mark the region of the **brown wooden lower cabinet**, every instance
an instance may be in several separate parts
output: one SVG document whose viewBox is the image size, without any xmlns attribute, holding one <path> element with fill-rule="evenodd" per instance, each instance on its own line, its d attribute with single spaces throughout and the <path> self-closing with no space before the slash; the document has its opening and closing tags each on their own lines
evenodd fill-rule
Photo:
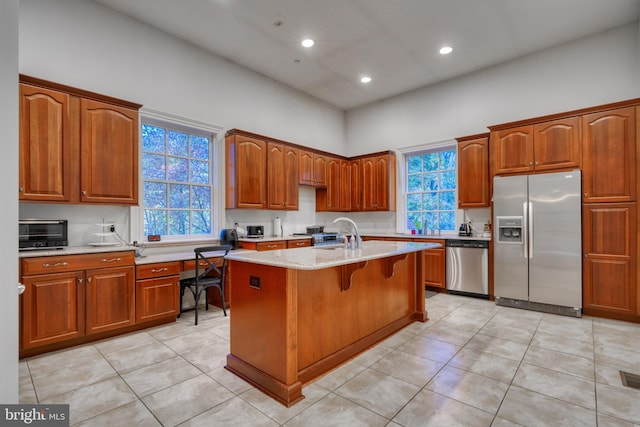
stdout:
<svg viewBox="0 0 640 427">
<path fill-rule="evenodd" d="M 601 203 L 601 204 L 583 204 L 583 313 L 589 315 L 609 317 L 625 320 L 638 321 L 638 298 L 636 262 L 637 250 L 636 203 Z"/>
<path fill-rule="evenodd" d="M 179 309 L 179 290 L 180 272 L 183 268 L 182 261 L 171 261 L 160 263 L 144 264 L 136 266 L 135 313 L 136 323 L 143 323 L 165 318 L 173 319 L 177 316 Z M 193 264 L 196 261 L 187 261 Z M 195 269 L 195 264 L 191 266 Z"/>
<path fill-rule="evenodd" d="M 30 350 L 67 342 L 74 342 L 90 335 L 102 336 L 101 334 L 135 325 L 135 301 L 134 286 L 135 276 L 133 252 L 114 252 L 114 253 L 25 258 L 21 259 L 22 283 L 26 286 L 21 298 L 20 318 L 21 334 L 20 350 Z"/>
<path fill-rule="evenodd" d="M 28 349 L 75 338 L 85 334 L 85 316 L 84 303 L 85 297 L 84 272 L 75 271 L 73 272 L 61 273 L 23 277 L 22 282 L 25 286 L 25 290 L 21 298 L 21 349 Z"/>
<path fill-rule="evenodd" d="M 128 267 L 118 267 L 90 270 L 86 271 L 86 284 L 85 331 L 87 335 L 125 327 L 135 323 L 135 294 L 134 290 L 135 276 L 134 266 Z"/>
<path fill-rule="evenodd" d="M 423 283 L 427 286 L 442 288 L 446 287 L 445 275 L 446 267 L 446 255 L 444 241 L 433 241 L 442 244 L 442 248 L 429 249 L 423 251 Z"/>
</svg>

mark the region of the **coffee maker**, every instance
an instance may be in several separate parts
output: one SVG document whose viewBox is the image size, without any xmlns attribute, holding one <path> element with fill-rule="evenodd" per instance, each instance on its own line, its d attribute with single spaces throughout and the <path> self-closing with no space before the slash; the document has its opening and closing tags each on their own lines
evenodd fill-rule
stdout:
<svg viewBox="0 0 640 427">
<path fill-rule="evenodd" d="M 472 235 L 472 231 L 471 224 L 470 222 L 468 223 L 462 223 L 459 228 L 459 232 L 458 235 L 461 236 L 467 237 Z"/>
</svg>

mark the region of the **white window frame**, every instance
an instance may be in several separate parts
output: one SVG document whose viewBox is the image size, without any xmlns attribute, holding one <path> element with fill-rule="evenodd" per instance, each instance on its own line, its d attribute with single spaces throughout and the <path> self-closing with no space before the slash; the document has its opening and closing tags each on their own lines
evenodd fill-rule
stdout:
<svg viewBox="0 0 640 427">
<path fill-rule="evenodd" d="M 456 149 L 456 161 L 457 159 L 457 140 L 451 139 L 421 144 L 398 149 L 397 154 L 399 152 L 397 170 L 398 170 L 397 181 L 401 183 L 401 188 L 396 197 L 396 204 L 400 207 L 396 209 L 396 232 L 403 234 L 410 234 L 410 230 L 408 230 L 406 225 L 407 209 L 407 197 L 408 193 L 407 182 L 407 157 L 426 151 Z M 456 181 L 455 200 L 456 207 L 458 199 L 458 184 Z M 460 166 L 456 162 L 456 170 Z"/>
<path fill-rule="evenodd" d="M 162 236 L 163 242 L 178 243 L 197 243 L 203 241 L 209 241 L 219 238 L 221 220 L 224 216 L 225 203 L 224 190 L 224 138 L 223 127 L 186 118 L 146 108 L 142 108 L 139 113 L 139 152 L 142 153 L 142 127 L 143 123 L 180 130 L 187 132 L 203 133 L 212 135 L 211 148 L 212 186 L 211 234 L 184 236 Z M 131 207 L 130 216 L 131 220 L 130 233 L 132 240 L 148 245 L 147 238 L 144 234 L 144 181 L 142 177 L 142 154 L 138 158 L 139 206 Z"/>
</svg>

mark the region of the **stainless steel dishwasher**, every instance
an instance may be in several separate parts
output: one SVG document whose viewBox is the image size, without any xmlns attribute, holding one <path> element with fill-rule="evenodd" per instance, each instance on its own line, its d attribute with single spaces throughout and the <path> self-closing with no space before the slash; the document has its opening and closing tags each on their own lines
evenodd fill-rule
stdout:
<svg viewBox="0 0 640 427">
<path fill-rule="evenodd" d="M 477 240 L 448 239 L 446 242 L 446 288 L 449 293 L 465 295 L 484 298 L 488 298 L 488 241 Z"/>
</svg>

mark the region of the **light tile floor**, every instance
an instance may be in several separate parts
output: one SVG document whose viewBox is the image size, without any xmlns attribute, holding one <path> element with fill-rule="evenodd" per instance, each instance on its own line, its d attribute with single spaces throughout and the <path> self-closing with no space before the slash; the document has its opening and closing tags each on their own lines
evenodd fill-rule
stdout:
<svg viewBox="0 0 640 427">
<path fill-rule="evenodd" d="M 223 368 L 229 349 L 229 320 L 219 310 L 201 311 L 200 324 L 193 326 L 193 313 L 185 313 L 176 323 L 20 361 L 20 398 L 22 403 L 70 403 L 71 425 L 86 426 L 281 426 L 640 426 L 640 390 L 622 386 L 619 370 L 640 374 L 640 324 L 585 317 L 580 319 L 496 306 L 493 302 L 439 293 L 426 300 L 430 321 L 411 325 L 352 360 L 303 388 L 306 399 L 287 409 Z"/>
</svg>

